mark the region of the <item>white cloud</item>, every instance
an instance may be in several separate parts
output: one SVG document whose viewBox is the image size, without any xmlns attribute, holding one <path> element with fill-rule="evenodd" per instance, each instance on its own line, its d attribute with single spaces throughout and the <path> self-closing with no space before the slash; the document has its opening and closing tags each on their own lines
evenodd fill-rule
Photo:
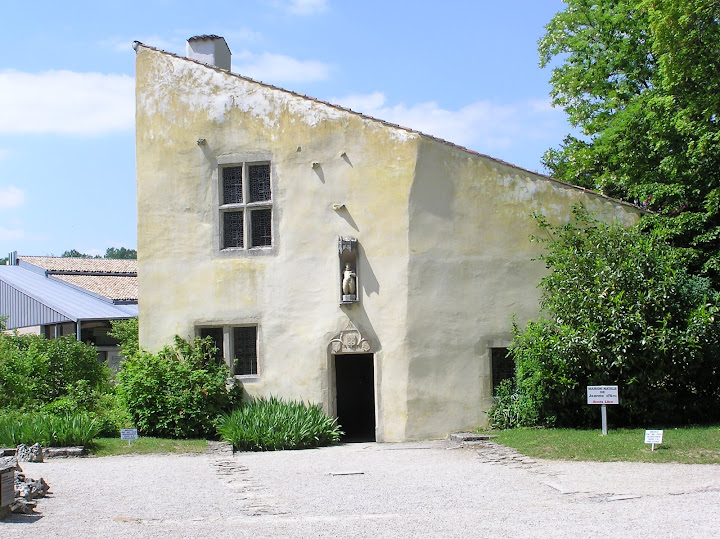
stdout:
<svg viewBox="0 0 720 539">
<path fill-rule="evenodd" d="M 300 82 L 309 82 L 326 80 L 329 76 L 330 66 L 321 62 L 312 60 L 298 60 L 289 56 L 269 53 L 254 54 L 248 51 L 244 51 L 234 56 L 232 71 L 261 81 L 275 83 Z"/>
<path fill-rule="evenodd" d="M 537 144 L 547 139 L 549 133 L 563 133 L 567 129 L 562 111 L 552 108 L 547 101 L 532 99 L 516 103 L 504 104 L 483 100 L 472 103 L 455 110 L 444 109 L 435 102 L 418 103 L 409 106 L 405 104 L 389 105 L 385 96 L 380 91 L 364 95 L 351 95 L 344 97 L 331 99 L 331 101 L 361 113 L 409 128 L 485 153 L 517 146 L 531 142 Z"/>
<path fill-rule="evenodd" d="M 82 73 L 67 71 L 49 71 L 35 74 L 9 70 L 0 71 L 0 134 L 43 133 L 89 135 L 96 135 L 109 132 L 131 130 L 134 126 L 134 80 L 131 76 L 96 73 Z"/>
<path fill-rule="evenodd" d="M 0 186 L 0 208 L 5 209 L 18 207 L 23 205 L 25 201 L 25 191 L 14 186 L 8 186 L 6 187 Z"/>
</svg>

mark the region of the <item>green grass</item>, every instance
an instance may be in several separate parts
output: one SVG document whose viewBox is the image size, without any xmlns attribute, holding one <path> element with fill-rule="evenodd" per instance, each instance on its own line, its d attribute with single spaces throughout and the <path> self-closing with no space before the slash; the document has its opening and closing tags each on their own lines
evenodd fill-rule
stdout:
<svg viewBox="0 0 720 539">
<path fill-rule="evenodd" d="M 96 438 L 92 446 L 88 448 L 91 454 L 98 457 L 131 454 L 155 454 L 178 453 L 203 453 L 207 448 L 207 441 L 203 439 L 171 439 L 148 437 L 141 437 L 136 440 L 132 440 L 129 446 L 128 441 L 122 440 L 119 438 Z"/>
<path fill-rule="evenodd" d="M 655 446 L 655 451 L 651 451 L 651 445 L 644 443 L 644 429 L 624 429 L 610 430 L 604 437 L 599 430 L 591 430 L 522 428 L 497 431 L 499 443 L 511 447 L 528 456 L 547 459 L 586 461 L 671 462 L 698 464 L 720 464 L 720 426 L 709 427 L 675 428 L 664 430 L 663 443 Z"/>
</svg>

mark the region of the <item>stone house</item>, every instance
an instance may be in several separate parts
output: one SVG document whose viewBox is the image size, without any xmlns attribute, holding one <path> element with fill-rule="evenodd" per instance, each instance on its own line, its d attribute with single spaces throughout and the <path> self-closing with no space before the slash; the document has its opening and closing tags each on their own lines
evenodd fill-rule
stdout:
<svg viewBox="0 0 720 539">
<path fill-rule="evenodd" d="M 634 207 L 417 132 L 230 72 L 230 50 L 220 36 L 190 38 L 185 58 L 136 42 L 136 97 L 140 345 L 153 351 L 174 337 L 211 336 L 247 394 L 320 402 L 327 413 L 336 415 L 350 439 L 389 441 L 436 438 L 484 424 L 495 384 L 507 373 L 506 349 L 511 339 L 511 316 L 522 323 L 538 315 L 539 283 L 545 265 L 532 259 L 540 253 L 529 237 L 538 231 L 531 214 L 539 211 L 553 223 L 569 220 L 572 205 L 583 204 L 598 216 L 630 224 L 640 215 Z"/>
</svg>

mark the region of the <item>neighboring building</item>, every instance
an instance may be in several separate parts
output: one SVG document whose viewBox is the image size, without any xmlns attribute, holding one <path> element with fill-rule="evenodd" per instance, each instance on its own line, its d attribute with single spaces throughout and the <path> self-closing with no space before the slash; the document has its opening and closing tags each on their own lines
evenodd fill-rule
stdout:
<svg viewBox="0 0 720 539">
<path fill-rule="evenodd" d="M 117 341 L 108 335 L 111 320 L 134 318 L 138 315 L 137 286 L 137 260 L 126 260 L 17 256 L 14 252 L 10 257 L 7 265 L 0 265 L 0 316 L 7 316 L 6 329 L 27 333 L 39 333 L 50 339 L 65 335 L 74 335 L 81 341 L 95 345 L 98 350 L 98 359 L 106 362 L 117 371 L 121 358 Z"/>
<path fill-rule="evenodd" d="M 188 59 L 136 43 L 136 126 L 140 319 L 140 345 L 154 351 L 174 337 L 211 336 L 248 393 L 318 402 L 355 438 L 388 441 L 435 438 L 486 423 L 494 385 L 502 375 L 505 350 L 511 340 L 511 316 L 521 324 L 539 315 L 538 283 L 546 268 L 537 258 L 541 248 L 528 237 L 539 232 L 531 213 L 542 213 L 552 222 L 567 222 L 574 204 L 583 204 L 597 216 L 629 224 L 638 220 L 639 209 L 420 133 L 231 73 L 228 49 L 223 38 L 203 35 L 188 41 Z"/>
</svg>

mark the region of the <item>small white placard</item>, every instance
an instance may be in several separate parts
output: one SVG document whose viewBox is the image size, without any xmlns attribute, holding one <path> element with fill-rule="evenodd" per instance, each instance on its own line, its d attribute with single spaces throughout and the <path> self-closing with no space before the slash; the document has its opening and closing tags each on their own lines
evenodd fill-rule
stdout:
<svg viewBox="0 0 720 539">
<path fill-rule="evenodd" d="M 618 385 L 608 386 L 587 386 L 587 404 L 598 404 L 602 405 L 613 404 L 619 404 L 619 400 Z"/>
<path fill-rule="evenodd" d="M 663 437 L 663 430 L 645 430 L 645 439 L 644 444 L 661 444 Z"/>
<path fill-rule="evenodd" d="M 133 440 L 138 439 L 138 436 L 137 429 L 121 429 L 121 440 Z"/>
</svg>

